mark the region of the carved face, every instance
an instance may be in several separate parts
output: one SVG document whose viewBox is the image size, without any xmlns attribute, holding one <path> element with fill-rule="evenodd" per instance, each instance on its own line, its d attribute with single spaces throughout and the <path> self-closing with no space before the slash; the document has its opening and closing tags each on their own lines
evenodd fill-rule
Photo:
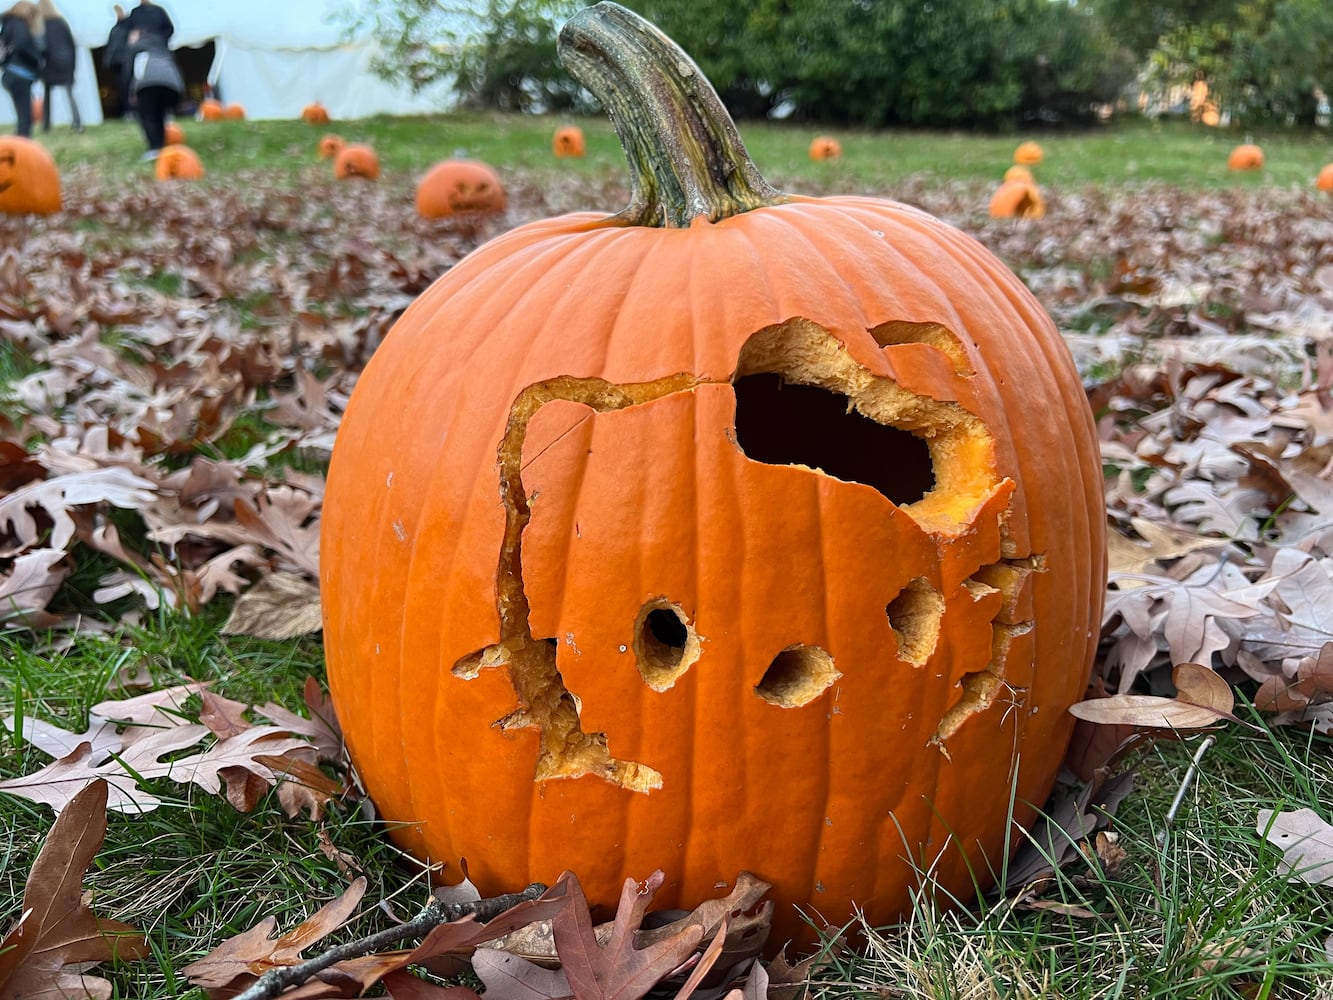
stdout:
<svg viewBox="0 0 1333 1000">
<path fill-rule="evenodd" d="M 378 179 L 380 168 L 378 158 L 374 151 L 367 145 L 346 145 L 335 154 L 334 169 L 335 177 L 340 180 L 357 179 L 374 180 Z"/>
<path fill-rule="evenodd" d="M 435 165 L 419 182 L 416 194 L 416 205 L 418 213 L 426 218 L 487 215 L 503 212 L 506 206 L 506 197 L 503 185 L 494 170 L 480 162 L 463 160 L 451 160 Z"/>
<path fill-rule="evenodd" d="M 1004 853 L 1011 802 L 1021 823 L 1043 802 L 1057 771 L 1097 637 L 1103 588 L 1100 455 L 1080 383 L 1057 332 L 1014 276 L 976 243 L 912 209 L 869 199 L 801 199 L 678 231 L 616 226 L 589 214 L 524 226 L 483 246 L 446 274 L 400 320 L 362 376 L 342 424 L 325 497 L 321 565 L 331 686 L 359 772 L 403 845 L 439 861 L 467 857 L 474 882 L 496 886 L 577 871 L 591 898 L 612 902 L 625 878 L 665 870 L 664 905 L 695 905 L 746 868 L 775 883 L 780 935 L 801 933 L 792 902 L 844 921 L 859 904 L 875 922 L 899 916 L 922 868 L 959 894 Z"/>
<path fill-rule="evenodd" d="M 553 137 L 553 154 L 559 158 L 575 158 L 585 156 L 585 145 L 584 136 L 580 128 L 568 126 L 557 129 Z"/>
<path fill-rule="evenodd" d="M 45 214 L 59 211 L 62 206 L 60 183 L 57 168 L 49 153 L 39 144 L 28 139 L 15 136 L 0 137 L 0 211 L 10 214 L 38 213 Z"/>
<path fill-rule="evenodd" d="M 320 159 L 328 159 L 335 158 L 340 151 L 344 148 L 346 144 L 343 138 L 334 134 L 330 134 L 322 137 L 319 142 L 318 147 L 318 154 Z"/>
<path fill-rule="evenodd" d="M 183 145 L 165 146 L 159 153 L 155 166 L 155 175 L 158 180 L 185 180 L 202 178 L 205 171 L 199 158 L 193 150 Z"/>
</svg>

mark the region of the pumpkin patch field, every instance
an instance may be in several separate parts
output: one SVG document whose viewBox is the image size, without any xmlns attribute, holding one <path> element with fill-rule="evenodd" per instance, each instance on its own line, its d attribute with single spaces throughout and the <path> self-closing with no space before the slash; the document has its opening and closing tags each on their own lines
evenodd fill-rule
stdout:
<svg viewBox="0 0 1333 1000">
<path fill-rule="evenodd" d="M 453 1000 L 866 997 L 1333 997 L 1333 199 L 1315 183 L 1330 147 L 1325 134 L 1244 136 L 1177 123 L 1114 122 L 1094 132 L 1019 136 L 846 132 L 731 121 L 685 62 L 613 13 L 575 24 L 568 59 L 588 73 L 615 122 L 454 114 L 405 119 L 188 122 L 190 168 L 155 177 L 128 124 L 43 136 L 59 179 L 11 156 L 15 187 L 40 182 L 42 208 L 0 206 L 0 986 L 4 996 L 447 998 Z M 1230 150 L 1254 137 L 1263 166 L 1229 170 Z"/>
</svg>

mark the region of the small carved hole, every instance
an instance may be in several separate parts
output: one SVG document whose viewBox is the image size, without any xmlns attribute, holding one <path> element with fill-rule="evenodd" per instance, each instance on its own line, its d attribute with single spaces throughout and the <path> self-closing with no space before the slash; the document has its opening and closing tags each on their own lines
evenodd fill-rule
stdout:
<svg viewBox="0 0 1333 1000">
<path fill-rule="evenodd" d="M 943 597 L 923 578 L 915 578 L 886 607 L 889 624 L 898 639 L 900 658 L 917 666 L 923 666 L 933 652 L 938 641 L 944 606 Z"/>
<path fill-rule="evenodd" d="M 699 638 L 679 607 L 660 599 L 648 603 L 641 609 L 635 628 L 634 648 L 638 668 L 646 683 L 655 690 L 663 691 L 671 687 L 680 676 L 698 659 L 701 646 Z"/>
<path fill-rule="evenodd" d="M 842 675 L 835 669 L 832 655 L 818 647 L 797 644 L 786 648 L 774 658 L 755 690 L 759 697 L 771 704 L 786 708 L 801 707 L 815 700 Z"/>
</svg>

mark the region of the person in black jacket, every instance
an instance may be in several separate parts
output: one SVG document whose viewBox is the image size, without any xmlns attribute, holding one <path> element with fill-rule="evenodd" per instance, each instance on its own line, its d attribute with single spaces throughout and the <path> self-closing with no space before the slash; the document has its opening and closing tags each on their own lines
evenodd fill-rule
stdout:
<svg viewBox="0 0 1333 1000">
<path fill-rule="evenodd" d="M 167 11 L 150 0 L 139 0 L 138 4 L 128 15 L 129 27 L 131 31 L 138 30 L 144 35 L 152 34 L 158 36 L 165 43 L 169 43 L 174 31 L 174 25 Z"/>
<path fill-rule="evenodd" d="M 16 135 L 30 137 L 32 129 L 32 86 L 42 73 L 42 54 L 33 29 L 37 19 L 37 7 L 27 0 L 20 0 L 0 16 L 0 51 L 3 70 L 0 74 L 0 84 L 10 95 L 14 103 L 17 123 Z"/>
<path fill-rule="evenodd" d="M 102 58 L 102 66 L 116 83 L 118 100 L 118 118 L 131 113 L 130 98 L 130 70 L 128 56 L 128 39 L 130 28 L 128 18 L 122 5 L 116 4 L 114 10 L 117 20 L 109 32 Z"/>
<path fill-rule="evenodd" d="M 45 58 L 42 72 L 45 94 L 43 103 L 42 126 L 44 132 L 50 132 L 53 97 L 55 89 L 64 89 L 71 111 L 73 127 L 76 132 L 81 132 L 83 128 L 79 111 L 73 92 L 76 52 L 75 43 L 67 21 L 59 12 L 53 0 L 38 0 L 38 9 L 44 21 L 43 41 Z"/>
<path fill-rule="evenodd" d="M 142 159 L 155 160 L 164 144 L 165 118 L 181 99 L 185 89 L 184 81 L 164 38 L 156 33 L 146 33 L 134 28 L 129 35 L 129 57 L 132 69 L 132 98 L 148 147 Z"/>
</svg>

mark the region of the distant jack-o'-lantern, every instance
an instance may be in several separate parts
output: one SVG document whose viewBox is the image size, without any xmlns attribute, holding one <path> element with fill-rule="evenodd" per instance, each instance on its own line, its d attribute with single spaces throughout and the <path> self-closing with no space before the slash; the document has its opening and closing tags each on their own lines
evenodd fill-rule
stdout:
<svg viewBox="0 0 1333 1000">
<path fill-rule="evenodd" d="M 47 214 L 59 211 L 62 206 L 61 188 L 58 170 L 49 152 L 36 141 L 17 136 L 0 137 L 0 211 L 9 214 L 37 213 Z"/>
<path fill-rule="evenodd" d="M 1034 182 L 1034 178 L 1030 169 L 1026 166 L 1020 164 L 1016 164 L 1009 167 L 1004 173 L 1003 178 L 1004 182 L 1017 181 L 1025 182 L 1030 184 Z"/>
<path fill-rule="evenodd" d="M 185 143 L 185 135 L 183 130 L 176 122 L 167 122 L 164 128 L 164 140 L 167 145 L 179 145 Z"/>
<path fill-rule="evenodd" d="M 1321 168 L 1316 178 L 1315 185 L 1318 190 L 1328 192 L 1333 192 L 1333 162 Z"/>
<path fill-rule="evenodd" d="M 585 139 L 582 130 L 575 126 L 565 126 L 556 130 L 553 136 L 552 147 L 554 155 L 558 158 L 576 158 L 585 156 Z"/>
<path fill-rule="evenodd" d="M 246 117 L 246 111 L 243 105 L 237 104 L 226 104 L 223 109 L 223 118 L 230 120 L 244 120 Z"/>
<path fill-rule="evenodd" d="M 842 155 L 842 149 L 840 143 L 837 139 L 827 136 L 820 136 L 813 139 L 809 147 L 809 155 L 811 160 L 819 161 L 840 159 Z"/>
<path fill-rule="evenodd" d="M 448 160 L 435 165 L 422 178 L 418 184 L 415 198 L 417 213 L 426 218 L 445 218 L 463 215 L 483 215 L 499 213 L 505 210 L 507 202 L 503 185 L 495 171 L 486 164 L 471 160 Z"/>
<path fill-rule="evenodd" d="M 720 100 L 696 65 L 657 30 L 614 2 L 583 7 L 560 31 L 561 61 L 606 107 L 632 163 L 630 206 L 616 214 L 582 212 L 525 224 L 477 248 L 430 286 L 397 320 L 355 386 L 333 450 L 322 519 L 320 585 L 331 690 L 353 762 L 399 845 L 451 870 L 462 856 L 482 894 L 576 871 L 590 901 L 613 907 L 627 881 L 666 872 L 657 905 L 695 907 L 747 869 L 773 884 L 774 938 L 813 937 L 796 905 L 838 925 L 862 912 L 872 926 L 899 919 L 923 896 L 963 901 L 1000 871 L 1054 786 L 1098 644 L 1106 585 L 1103 469 L 1093 413 L 1064 338 L 1018 277 L 974 238 L 914 207 L 871 196 L 786 196 L 759 176 Z"/>
<path fill-rule="evenodd" d="M 1025 141 L 1016 148 L 1013 155 L 1014 163 L 1029 166 L 1037 165 L 1042 162 L 1044 154 L 1040 145 L 1034 141 Z"/>
<path fill-rule="evenodd" d="M 155 162 L 155 177 L 159 180 L 190 180 L 202 178 L 205 172 L 201 161 L 195 151 L 182 144 L 163 146 Z"/>
<path fill-rule="evenodd" d="M 334 134 L 327 134 L 320 139 L 317 148 L 319 159 L 333 159 L 346 146 L 346 142 L 341 136 Z"/>
<path fill-rule="evenodd" d="M 334 164 L 334 176 L 340 180 L 359 178 L 369 180 L 375 180 L 379 177 L 380 166 L 377 154 L 370 146 L 359 144 L 344 145 L 335 155 Z"/>
<path fill-rule="evenodd" d="M 206 121 L 221 121 L 225 116 L 225 109 L 221 102 L 212 98 L 207 98 L 200 102 L 198 109 L 198 115 L 201 120 Z"/>
<path fill-rule="evenodd" d="M 1262 169 L 1265 162 L 1264 154 L 1260 146 L 1250 143 L 1246 143 L 1237 146 L 1230 151 L 1227 163 L 1228 169 L 1234 171 L 1245 171 Z"/>
<path fill-rule="evenodd" d="M 1037 185 L 1030 180 L 1005 180 L 994 193 L 989 204 L 989 214 L 995 218 L 1015 218 L 1038 219 L 1045 215 L 1045 204 Z"/>
<path fill-rule="evenodd" d="M 324 125 L 330 123 L 330 116 L 326 108 L 319 101 L 308 105 L 302 110 L 301 115 L 302 120 L 307 123 L 317 125 Z"/>
</svg>

